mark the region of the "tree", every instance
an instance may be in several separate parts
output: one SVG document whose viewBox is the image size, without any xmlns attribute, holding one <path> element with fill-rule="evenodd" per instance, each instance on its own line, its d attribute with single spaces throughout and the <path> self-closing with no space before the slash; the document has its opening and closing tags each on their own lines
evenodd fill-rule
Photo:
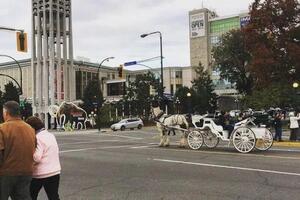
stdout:
<svg viewBox="0 0 300 200">
<path fill-rule="evenodd" d="M 292 107 L 296 108 L 298 107 L 300 103 L 300 99 L 295 90 L 291 86 L 286 84 L 277 83 L 272 85 L 271 85 L 260 90 L 255 90 L 252 95 L 249 95 L 244 98 L 244 101 L 248 107 L 250 107 L 254 109 L 267 109 L 271 107 L 281 107 L 279 108 Z"/>
<path fill-rule="evenodd" d="M 159 93 L 159 89 L 160 89 L 159 85 L 159 80 L 155 78 L 155 75 L 151 72 L 146 73 L 148 74 L 143 74 L 137 75 L 135 80 L 134 82 L 130 82 L 128 87 L 127 88 L 127 92 L 125 96 L 124 95 L 125 102 L 128 101 L 134 101 L 134 105 L 131 106 L 131 109 L 136 108 L 137 112 L 139 115 L 143 115 L 145 110 L 147 116 L 148 115 L 150 107 L 150 103 L 149 101 L 154 98 L 155 98 L 156 95 L 150 94 L 150 91 L 151 87 L 154 89 L 155 93 Z"/>
<path fill-rule="evenodd" d="M 20 101 L 21 115 L 23 119 L 27 119 L 28 117 L 32 116 L 33 112 L 32 114 L 32 104 L 28 102 L 27 103 L 27 99 L 22 100 L 24 101 Z"/>
<path fill-rule="evenodd" d="M 251 75 L 247 69 L 247 65 L 250 61 L 251 56 L 250 55 L 245 48 L 245 39 L 244 33 L 240 30 L 232 30 L 221 37 L 221 41 L 219 45 L 213 48 L 213 57 L 216 63 L 214 63 L 221 72 L 220 77 L 228 80 L 236 85 L 236 89 L 242 94 L 251 94 L 253 85 L 253 80 Z"/>
<path fill-rule="evenodd" d="M 196 112 L 200 113 L 204 113 L 208 111 L 211 112 L 216 109 L 217 96 L 214 92 L 214 87 L 212 81 L 208 72 L 204 70 L 204 68 L 200 62 L 199 66 L 194 68 L 195 71 L 197 75 L 197 78 L 192 81 L 192 87 L 193 91 L 192 96 L 192 100 L 193 110 Z"/>
<path fill-rule="evenodd" d="M 249 64 L 249 70 L 250 70 L 255 82 L 255 87 L 259 89 L 267 87 L 275 83 L 280 82 L 284 84 L 289 83 L 300 79 L 300 25 L 299 27 L 300 19 L 300 3 L 296 0 L 255 0 L 250 9 L 250 22 L 243 31 L 245 32 L 246 47 L 252 58 Z"/>
<path fill-rule="evenodd" d="M 189 110 L 189 100 L 187 96 L 188 93 L 191 93 L 191 98 L 194 98 L 195 97 L 194 93 L 195 94 L 194 90 L 191 88 L 189 88 L 185 86 L 178 88 L 175 94 L 175 99 L 177 99 L 177 97 L 180 103 L 179 107 L 180 113 L 187 113 Z M 192 103 L 194 101 L 191 99 Z M 193 105 L 192 106 L 193 108 Z"/>
<path fill-rule="evenodd" d="M 103 96 L 99 85 L 97 80 L 91 80 L 89 82 L 84 90 L 83 99 L 83 108 L 88 114 L 92 112 L 93 110 L 94 112 L 98 109 L 97 108 L 98 103 L 100 103 L 100 108 L 103 103 Z M 100 102 L 99 102 L 98 102 L 98 96 L 100 100 Z"/>
<path fill-rule="evenodd" d="M 5 102 L 10 101 L 14 101 L 19 102 L 19 95 L 18 88 L 15 86 L 14 86 L 12 82 L 7 83 L 4 87 L 5 89 L 3 96 L 4 103 Z"/>
</svg>

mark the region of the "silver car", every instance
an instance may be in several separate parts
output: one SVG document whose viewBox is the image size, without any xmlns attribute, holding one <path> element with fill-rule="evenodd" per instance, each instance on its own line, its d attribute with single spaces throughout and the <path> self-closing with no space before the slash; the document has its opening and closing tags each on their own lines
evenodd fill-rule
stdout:
<svg viewBox="0 0 300 200">
<path fill-rule="evenodd" d="M 143 121 L 139 118 L 127 118 L 129 119 L 124 119 L 119 122 L 112 125 L 111 128 L 114 131 L 119 130 L 124 131 L 126 129 L 132 129 L 136 128 L 140 129 L 144 126 Z"/>
</svg>

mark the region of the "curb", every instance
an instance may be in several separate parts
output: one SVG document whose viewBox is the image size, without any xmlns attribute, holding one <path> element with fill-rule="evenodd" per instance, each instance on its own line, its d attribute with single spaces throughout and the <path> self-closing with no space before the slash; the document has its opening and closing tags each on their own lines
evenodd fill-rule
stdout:
<svg viewBox="0 0 300 200">
<path fill-rule="evenodd" d="M 273 146 L 280 147 L 299 147 L 300 149 L 300 142 L 287 142 L 289 141 L 285 142 L 286 141 L 282 142 L 275 142 L 274 141 Z"/>
</svg>

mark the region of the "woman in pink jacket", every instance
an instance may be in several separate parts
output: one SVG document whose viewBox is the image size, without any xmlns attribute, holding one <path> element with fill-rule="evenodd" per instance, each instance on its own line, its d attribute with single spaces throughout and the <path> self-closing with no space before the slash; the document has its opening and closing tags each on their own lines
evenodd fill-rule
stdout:
<svg viewBox="0 0 300 200">
<path fill-rule="evenodd" d="M 34 154 L 34 162 L 35 160 L 33 176 L 31 184 L 30 189 L 32 200 L 36 200 L 39 192 L 43 186 L 44 188 L 49 200 L 59 200 L 58 187 L 59 189 L 60 174 L 61 168 L 59 158 L 59 151 L 57 142 L 54 135 L 45 130 L 43 122 L 37 117 L 30 117 L 25 121 L 35 129 L 37 141 L 37 145 L 36 150 Z"/>
</svg>

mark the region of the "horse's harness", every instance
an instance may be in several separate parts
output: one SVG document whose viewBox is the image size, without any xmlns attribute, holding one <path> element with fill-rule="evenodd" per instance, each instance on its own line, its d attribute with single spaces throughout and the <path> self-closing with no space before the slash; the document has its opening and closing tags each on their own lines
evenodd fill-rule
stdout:
<svg viewBox="0 0 300 200">
<path fill-rule="evenodd" d="M 168 135 L 170 136 L 172 130 L 173 136 L 177 135 L 176 134 L 175 132 L 174 129 L 172 129 L 166 128 L 168 127 L 164 124 L 165 118 L 166 120 L 169 116 L 170 118 L 170 115 L 164 116 L 164 114 L 165 114 L 162 110 L 156 117 L 153 110 L 152 108 L 152 112 L 154 116 L 153 120 L 158 123 L 162 125 L 165 130 L 168 130 Z M 162 118 L 163 118 L 161 122 L 160 119 Z M 164 131 L 163 134 L 164 136 Z"/>
</svg>

